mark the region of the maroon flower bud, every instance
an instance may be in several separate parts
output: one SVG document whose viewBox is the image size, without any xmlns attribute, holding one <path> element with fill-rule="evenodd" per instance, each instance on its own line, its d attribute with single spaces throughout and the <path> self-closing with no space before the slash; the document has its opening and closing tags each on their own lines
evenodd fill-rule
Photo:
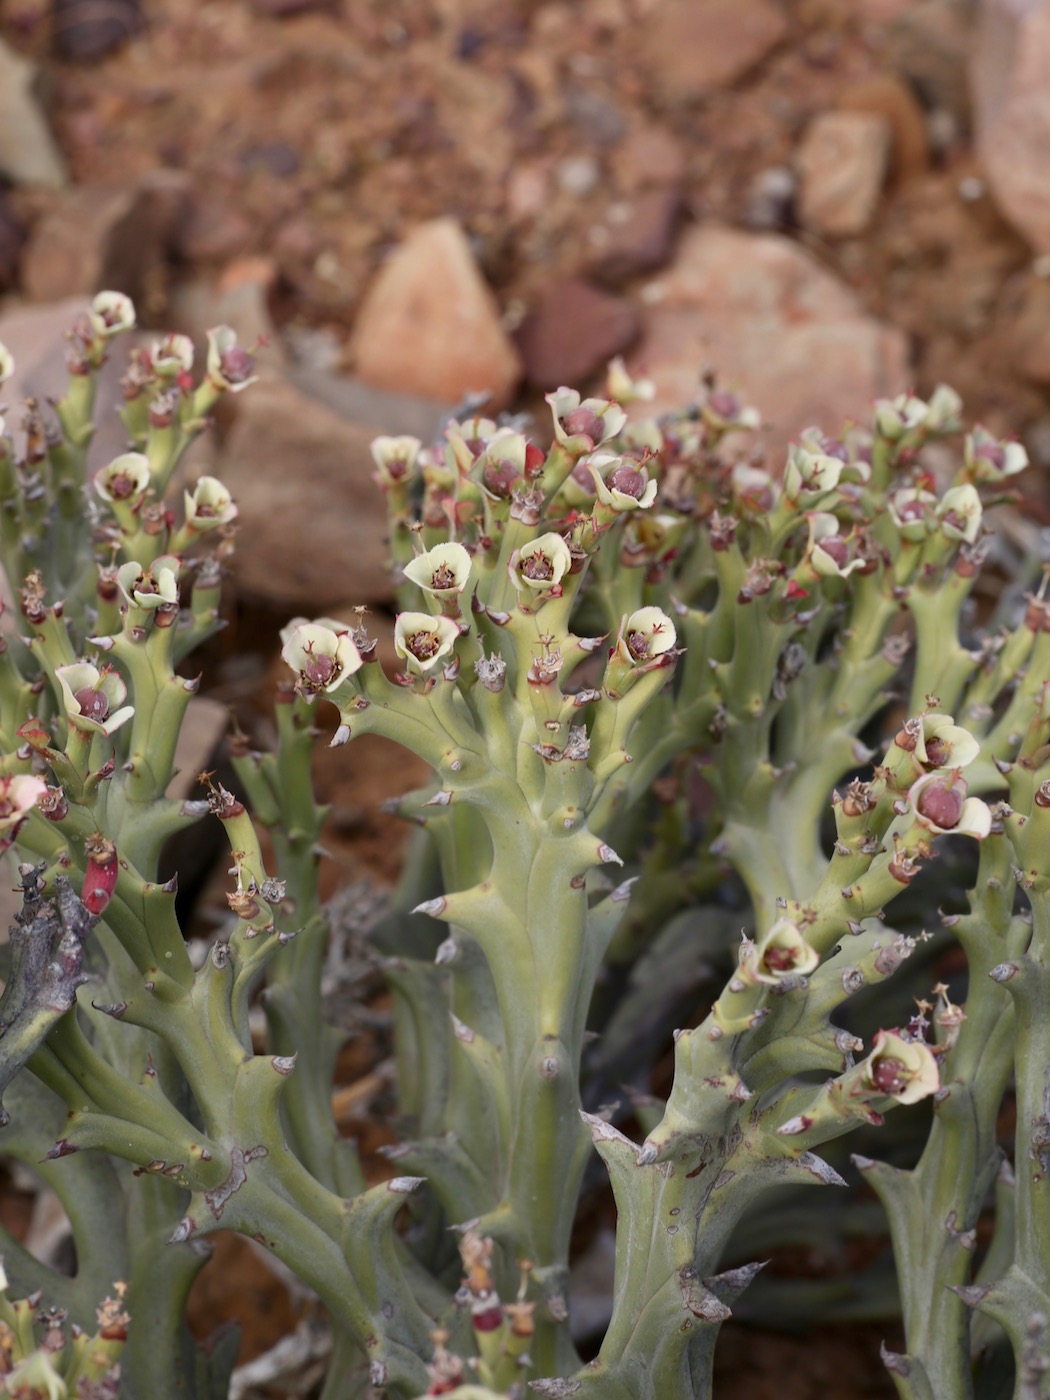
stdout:
<svg viewBox="0 0 1050 1400">
<path fill-rule="evenodd" d="M 580 406 L 568 412 L 562 420 L 562 425 L 566 433 L 572 436 L 585 436 L 591 441 L 592 445 L 600 441 L 604 434 L 602 419 L 593 410 Z"/>
<path fill-rule="evenodd" d="M 83 716 L 101 723 L 109 716 L 110 708 L 109 699 L 102 690 L 87 686 L 75 692 L 74 697 Z"/>
<path fill-rule="evenodd" d="M 944 830 L 950 830 L 957 826 L 961 817 L 966 790 L 965 785 L 957 787 L 950 777 L 946 783 L 937 782 L 929 784 L 918 794 L 917 811 L 936 826 Z"/>
<path fill-rule="evenodd" d="M 638 500 L 643 494 L 648 483 L 648 473 L 632 468 L 626 465 L 622 465 L 613 469 L 606 479 L 606 485 L 611 489 L 617 490 Z"/>
</svg>

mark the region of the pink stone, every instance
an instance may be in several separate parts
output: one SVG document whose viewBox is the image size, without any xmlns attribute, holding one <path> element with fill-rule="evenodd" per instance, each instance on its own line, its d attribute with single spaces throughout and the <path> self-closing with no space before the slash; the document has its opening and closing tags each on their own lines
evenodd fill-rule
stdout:
<svg viewBox="0 0 1050 1400">
<path fill-rule="evenodd" d="M 727 88 L 759 64 L 787 35 L 788 24 L 781 12 L 766 0 L 665 0 L 650 10 L 640 28 L 640 57 L 659 95 L 675 102 L 692 100 L 709 92 Z"/>
<path fill-rule="evenodd" d="M 903 392 L 909 381 L 906 337 L 865 314 L 852 292 L 792 241 L 779 236 L 748 234 L 717 226 L 695 227 L 682 236 L 674 264 L 644 295 L 643 339 L 628 363 L 632 373 L 654 379 L 657 390 L 654 412 L 677 409 L 696 397 L 702 371 L 713 366 L 721 383 L 740 392 L 769 425 L 761 435 L 771 466 L 780 467 L 789 440 L 810 424 L 837 431 L 846 419 L 868 420 L 874 398 Z"/>
<path fill-rule="evenodd" d="M 507 406 L 521 376 L 521 362 L 501 323 L 497 302 L 483 279 L 461 226 L 453 218 L 441 218 L 425 223 L 412 232 L 378 272 L 361 305 L 352 344 L 357 375 L 373 386 L 455 404 L 467 394 L 488 392 L 490 410 Z"/>
<path fill-rule="evenodd" d="M 1050 252 L 1050 88 L 1046 80 L 1050 65 L 1050 3 L 1046 0 L 985 0 L 980 9 L 972 62 L 976 146 L 999 209 L 1037 252 Z"/>
<path fill-rule="evenodd" d="M 810 124 L 797 151 L 796 161 L 800 174 L 799 213 L 804 226 L 831 237 L 847 237 L 863 233 L 873 217 L 886 173 L 891 142 L 890 124 L 880 115 L 855 111 L 833 111 L 820 114 Z"/>
</svg>

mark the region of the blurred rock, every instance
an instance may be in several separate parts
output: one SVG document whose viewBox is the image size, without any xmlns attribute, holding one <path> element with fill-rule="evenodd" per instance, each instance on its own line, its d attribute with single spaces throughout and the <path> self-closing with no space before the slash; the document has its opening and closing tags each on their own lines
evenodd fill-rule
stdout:
<svg viewBox="0 0 1050 1400">
<path fill-rule="evenodd" d="M 68 62 L 79 63 L 97 62 L 120 47 L 145 27 L 138 0 L 71 0 L 51 0 L 51 22 L 53 45 L 58 56 Z"/>
<path fill-rule="evenodd" d="M 685 175 L 686 161 L 684 149 L 676 136 L 666 127 L 654 123 L 632 129 L 613 155 L 613 166 L 622 184 L 630 188 L 679 183 Z"/>
<path fill-rule="evenodd" d="M 0 174 L 15 184 L 34 185 L 61 188 L 68 182 L 65 164 L 34 94 L 37 75 L 36 66 L 0 41 Z"/>
<path fill-rule="evenodd" d="M 1019 373 L 1034 383 L 1050 385 L 1050 280 L 1044 277 L 1031 277 L 1025 285 L 1019 310 L 1011 328 L 1012 360 Z"/>
<path fill-rule="evenodd" d="M 980 8 L 972 68 L 976 146 L 994 197 L 1002 213 L 1038 253 L 1050 252 L 1050 84 L 1046 81 L 1050 65 L 1050 0 L 984 0 Z"/>
<path fill-rule="evenodd" d="M 546 285 L 533 309 L 519 328 L 516 337 L 528 380 L 538 388 L 548 390 L 564 385 L 576 388 L 604 368 L 609 359 L 626 349 L 636 338 L 639 326 L 638 316 L 629 302 L 592 286 L 580 279 L 571 278 Z"/>
<path fill-rule="evenodd" d="M 910 84 L 894 74 L 878 73 L 850 84 L 839 97 L 838 104 L 842 110 L 868 113 L 883 118 L 888 124 L 891 136 L 890 173 L 895 180 L 904 181 L 929 170 L 931 157 L 930 142 L 925 114 Z"/>
<path fill-rule="evenodd" d="M 391 435 L 413 435 L 427 442 L 438 436 L 443 421 L 451 411 L 453 405 L 440 405 L 428 399 L 379 390 L 349 376 L 323 371 L 317 368 L 296 365 L 287 372 L 287 379 L 311 397 L 318 400 L 349 421 L 376 425 L 375 432 Z"/>
<path fill-rule="evenodd" d="M 564 95 L 568 120 L 578 138 L 587 143 L 602 147 L 612 146 L 619 142 L 627 129 L 627 120 L 621 107 L 609 96 L 576 82 L 569 82 Z"/>
<path fill-rule="evenodd" d="M 628 362 L 631 372 L 654 379 L 657 389 L 656 412 L 679 408 L 696 397 L 702 371 L 712 366 L 726 386 L 738 389 L 769 425 L 762 436 L 771 465 L 779 466 L 790 438 L 812 423 L 836 431 L 846 418 L 867 419 L 874 397 L 901 392 L 909 381 L 907 343 L 904 335 L 866 315 L 853 294 L 796 244 L 780 236 L 747 234 L 716 226 L 689 229 L 682 237 L 673 266 L 643 294 L 643 340 Z"/>
<path fill-rule="evenodd" d="M 800 176 L 798 211 L 803 226 L 830 237 L 848 237 L 860 234 L 870 225 L 885 176 L 890 146 L 890 127 L 884 118 L 868 113 L 836 111 L 820 114 L 810 122 L 796 152 L 796 161 Z"/>
<path fill-rule="evenodd" d="M 356 370 L 360 378 L 377 387 L 426 397 L 442 402 L 458 402 L 465 394 L 487 392 L 491 409 L 503 408 L 510 400 L 522 373 L 519 358 L 503 327 L 495 298 L 483 279 L 461 226 L 453 218 L 439 218 L 417 227 L 379 270 L 360 307 L 352 344 Z"/>
<path fill-rule="evenodd" d="M 788 26 L 783 14 L 767 0 L 665 0 L 647 13 L 640 27 L 639 59 L 650 74 L 655 96 L 675 102 L 690 101 L 712 91 L 726 89 L 756 66 L 786 37 Z"/>
<path fill-rule="evenodd" d="M 910 4 L 901 7 L 899 15 L 886 29 L 882 42 L 884 57 L 888 65 L 911 83 L 928 112 L 940 122 L 949 117 L 959 134 L 964 136 L 970 125 L 971 98 L 968 66 L 973 45 L 972 18 L 974 7 L 970 0 L 911 0 Z"/>
<path fill-rule="evenodd" d="M 141 311 L 162 291 L 167 275 L 167 259 L 175 228 L 182 215 L 189 188 L 187 178 L 178 172 L 155 171 L 129 188 L 83 186 L 65 196 L 33 226 L 22 256 L 21 287 L 28 299 L 43 302 L 76 295 L 89 295 L 103 289 L 122 291 L 133 298 Z"/>
<path fill-rule="evenodd" d="M 767 168 L 756 173 L 749 186 L 745 197 L 744 220 L 749 227 L 758 230 L 775 230 L 787 228 L 794 222 L 794 205 L 798 182 L 796 173 L 789 165 L 780 165 Z"/>
<path fill-rule="evenodd" d="M 252 227 L 247 217 L 231 205 L 218 193 L 194 191 L 189 196 L 185 215 L 175 233 L 175 252 L 185 262 L 218 262 L 237 256 L 247 248 L 252 238 Z"/>
<path fill-rule="evenodd" d="M 293 384 L 270 376 L 238 396 L 237 413 L 223 448 L 217 472 L 238 503 L 240 527 L 235 572 L 238 590 L 276 608 L 316 614 L 349 597 L 361 603 L 385 602 L 393 596 L 387 561 L 385 500 L 371 479 L 373 468 L 369 444 L 383 427 L 350 422 Z"/>
<path fill-rule="evenodd" d="M 175 755 L 176 772 L 167 790 L 168 797 L 184 800 L 195 795 L 199 774 L 211 765 L 211 760 L 229 727 L 230 717 L 228 707 L 219 701 L 203 695 L 195 695 L 190 699 L 178 737 Z"/>
<path fill-rule="evenodd" d="M 25 238 L 25 230 L 12 207 L 9 193 L 0 186 L 0 294 L 14 286 L 16 279 L 20 255 Z"/>
<path fill-rule="evenodd" d="M 592 232 L 601 234 L 601 240 L 594 243 L 597 249 L 589 264 L 589 271 L 600 280 L 615 284 L 642 273 L 652 272 L 666 264 L 672 252 L 675 234 L 683 203 L 681 189 L 669 185 L 644 191 L 634 198 L 612 207 L 603 224 Z"/>
</svg>

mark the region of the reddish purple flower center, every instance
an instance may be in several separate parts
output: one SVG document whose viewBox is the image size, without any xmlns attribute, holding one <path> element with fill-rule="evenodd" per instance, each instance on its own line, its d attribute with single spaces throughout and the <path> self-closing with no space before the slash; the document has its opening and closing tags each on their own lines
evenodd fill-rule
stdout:
<svg viewBox="0 0 1050 1400">
<path fill-rule="evenodd" d="M 582 406 L 572 410 L 562 418 L 562 425 L 566 433 L 570 436 L 582 435 L 588 438 L 593 443 L 599 442 L 604 435 L 604 427 L 601 418 L 593 411 Z"/>
<path fill-rule="evenodd" d="M 926 510 L 924 503 L 918 499 L 911 499 L 900 505 L 897 511 L 898 517 L 902 523 L 913 521 L 920 521 L 925 518 Z"/>
<path fill-rule="evenodd" d="M 521 572 L 528 580 L 541 582 L 551 580 L 554 574 L 554 567 L 550 559 L 541 552 L 537 551 L 527 556 L 521 566 Z"/>
<path fill-rule="evenodd" d="M 607 487 L 635 499 L 640 499 L 643 494 L 648 483 L 647 475 L 643 472 L 627 466 L 622 465 L 613 469 L 606 480 Z"/>
<path fill-rule="evenodd" d="M 817 541 L 817 547 L 833 561 L 837 567 L 841 568 L 846 564 L 848 557 L 848 546 L 845 540 L 839 535 L 832 535 Z"/>
<path fill-rule="evenodd" d="M 933 736 L 925 742 L 927 762 L 934 767 L 943 767 L 950 761 L 951 749 L 944 739 L 937 736 Z"/>
<path fill-rule="evenodd" d="M 107 484 L 110 494 L 114 499 L 123 500 L 133 496 L 135 489 L 135 484 L 133 479 L 129 474 L 122 472 L 112 476 Z"/>
<path fill-rule="evenodd" d="M 432 571 L 431 588 L 436 591 L 451 590 L 456 588 L 456 579 L 453 570 L 446 564 L 441 564 Z"/>
<path fill-rule="evenodd" d="M 961 818 L 964 800 L 964 792 L 953 786 L 948 787 L 932 782 L 920 792 L 917 805 L 919 813 L 936 826 L 944 830 L 951 830 L 957 826 Z"/>
<path fill-rule="evenodd" d="M 798 950 L 791 947 L 774 945 L 765 952 L 763 960 L 768 970 L 773 973 L 784 973 L 789 971 L 796 965 Z"/>
<path fill-rule="evenodd" d="M 730 421 L 735 419 L 740 409 L 739 399 L 734 394 L 724 391 L 714 391 L 707 400 L 707 405 L 712 411 L 724 420 Z"/>
<path fill-rule="evenodd" d="M 110 712 L 109 700 L 104 692 L 88 686 L 77 691 L 74 696 L 82 716 L 100 723 L 106 719 Z"/>
<path fill-rule="evenodd" d="M 226 381 L 232 385 L 241 383 L 250 377 L 254 368 L 254 361 L 252 356 L 240 346 L 233 346 L 222 353 L 219 361 L 222 374 Z"/>
<path fill-rule="evenodd" d="M 518 477 L 518 472 L 511 462 L 493 462 L 486 465 L 482 474 L 483 483 L 492 494 L 500 498 L 508 498 L 511 494 L 512 488 Z"/>
<path fill-rule="evenodd" d="M 885 1094 L 899 1094 L 907 1086 L 908 1078 L 906 1067 L 902 1061 L 892 1056 L 884 1056 L 874 1061 L 871 1071 L 872 1082 L 879 1091 Z"/>
<path fill-rule="evenodd" d="M 338 672 L 338 664 L 335 658 L 327 654 L 311 654 L 306 659 L 303 666 L 302 673 L 310 685 L 317 687 L 325 687 L 334 679 Z"/>
<path fill-rule="evenodd" d="M 436 634 L 429 631 L 420 630 L 406 638 L 406 647 L 416 659 L 422 662 L 432 659 L 440 649 L 440 643 Z"/>
</svg>

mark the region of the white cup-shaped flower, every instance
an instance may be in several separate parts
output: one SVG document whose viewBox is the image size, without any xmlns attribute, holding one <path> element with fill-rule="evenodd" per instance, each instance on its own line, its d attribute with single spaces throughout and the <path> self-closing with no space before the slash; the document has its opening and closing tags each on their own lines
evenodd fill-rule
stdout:
<svg viewBox="0 0 1050 1400">
<path fill-rule="evenodd" d="M 827 494 L 837 488 L 845 464 L 840 458 L 812 450 L 799 443 L 792 443 L 789 448 L 783 479 L 784 493 L 790 501 L 797 502 L 801 499 L 811 500 Z"/>
<path fill-rule="evenodd" d="M 953 717 L 941 713 L 932 712 L 907 719 L 896 735 L 887 756 L 887 763 L 894 768 L 899 766 L 895 751 L 910 755 L 915 761 L 915 778 L 930 770 L 947 768 L 961 769 L 972 763 L 980 755 L 980 743 L 966 729 L 955 724 Z"/>
<path fill-rule="evenodd" d="M 123 704 L 127 696 L 127 687 L 118 673 L 108 668 L 100 669 L 87 662 L 79 662 L 56 668 L 55 674 L 61 690 L 61 697 L 70 725 L 85 733 L 112 733 L 130 719 L 134 712 L 134 706 Z"/>
<path fill-rule="evenodd" d="M 422 676 L 434 668 L 440 660 L 450 653 L 460 633 L 460 627 L 450 618 L 406 611 L 395 618 L 394 645 L 396 654 L 405 661 L 408 673 Z"/>
<path fill-rule="evenodd" d="M 887 496 L 887 508 L 901 538 L 912 543 L 921 543 L 935 529 L 937 498 L 932 492 L 914 488 L 903 488 Z"/>
<path fill-rule="evenodd" d="M 478 456 L 474 465 L 479 474 L 480 484 L 489 495 L 497 499 L 505 499 L 511 496 L 514 488 L 524 478 L 529 444 L 524 435 L 507 428 L 498 430 L 487 442 Z"/>
<path fill-rule="evenodd" d="M 655 397 L 655 384 L 649 379 L 634 379 L 627 370 L 622 356 L 617 356 L 609 362 L 607 369 L 606 390 L 609 399 L 624 408 L 631 403 L 648 401 Z"/>
<path fill-rule="evenodd" d="M 947 491 L 938 505 L 937 514 L 940 529 L 947 538 L 973 544 L 977 537 L 981 524 L 983 509 L 978 491 L 972 483 L 965 483 Z"/>
<path fill-rule="evenodd" d="M 150 485 L 151 475 L 148 458 L 143 453 L 129 452 L 120 455 L 98 471 L 93 480 L 94 489 L 101 498 L 111 504 L 127 503 L 137 504 Z"/>
<path fill-rule="evenodd" d="M 0 342 L 0 386 L 7 382 L 14 374 L 15 366 L 14 358 L 7 346 Z"/>
<path fill-rule="evenodd" d="M 0 776 L 0 845 L 0 849 L 6 849 L 29 813 L 47 791 L 47 783 L 34 775 L 20 774 L 12 776 Z"/>
<path fill-rule="evenodd" d="M 919 824 L 934 835 L 949 834 L 965 834 L 981 841 L 989 835 L 992 821 L 990 809 L 981 799 L 968 796 L 968 785 L 957 769 L 927 773 L 917 779 L 908 790 L 908 802 Z"/>
<path fill-rule="evenodd" d="M 604 399 L 592 398 L 582 400 L 578 391 L 563 387 L 546 395 L 546 401 L 551 406 L 556 439 L 565 448 L 577 456 L 590 451 L 619 434 L 627 420 L 627 415 L 620 405 Z"/>
<path fill-rule="evenodd" d="M 563 537 L 555 532 L 548 532 L 527 543 L 514 552 L 509 563 L 510 578 L 516 587 L 544 591 L 556 588 L 572 566 L 572 554 Z"/>
<path fill-rule="evenodd" d="M 192 492 L 184 491 L 184 501 L 186 525 L 191 530 L 201 533 L 229 523 L 236 518 L 238 511 L 227 488 L 217 478 L 207 475 L 200 477 Z"/>
<path fill-rule="evenodd" d="M 426 592 L 443 599 L 453 598 L 462 592 L 468 581 L 471 569 L 471 557 L 466 548 L 458 542 L 450 542 L 437 545 L 416 557 L 404 566 L 403 573 L 408 579 Z"/>
<path fill-rule="evenodd" d="M 97 336 L 105 339 L 127 330 L 133 329 L 136 323 L 136 315 L 133 302 L 127 295 L 114 291 L 101 291 L 93 298 L 88 315 L 92 329 Z"/>
<path fill-rule="evenodd" d="M 407 435 L 399 436 L 379 436 L 371 442 L 371 454 L 376 467 L 380 483 L 387 486 L 407 484 L 413 477 L 422 444 L 419 438 Z"/>
<path fill-rule="evenodd" d="M 238 343 L 236 332 L 230 326 L 222 325 L 206 331 L 208 345 L 207 364 L 208 377 L 216 387 L 238 393 L 256 381 L 254 356 Z"/>
<path fill-rule="evenodd" d="M 176 333 L 169 333 L 153 343 L 150 354 L 150 362 L 155 373 L 162 379 L 171 380 L 191 371 L 194 363 L 194 347 L 192 339 L 187 335 Z"/>
<path fill-rule="evenodd" d="M 809 516 L 809 538 L 805 559 L 815 573 L 822 577 L 835 577 L 846 578 L 856 569 L 863 567 L 865 560 L 857 556 L 850 558 L 850 541 L 840 533 L 839 521 L 833 514 L 826 512 L 812 512 Z"/>
<path fill-rule="evenodd" d="M 1029 463 L 1028 453 L 1021 443 L 1010 440 L 999 440 L 981 425 L 976 425 L 964 440 L 964 461 L 968 476 L 977 483 L 997 483 L 1025 469 Z"/>
<path fill-rule="evenodd" d="M 937 1092 L 940 1087 L 940 1076 L 936 1057 L 923 1041 L 906 1039 L 894 1031 L 879 1030 L 876 1034 L 872 1051 L 857 1067 L 859 1084 L 867 1095 L 889 1097 L 902 1104 L 912 1104 Z"/>
<path fill-rule="evenodd" d="M 929 411 L 927 403 L 915 395 L 902 393 L 893 399 L 878 399 L 875 404 L 875 421 L 877 429 L 881 436 L 891 441 L 896 441 L 924 425 Z"/>
<path fill-rule="evenodd" d="M 924 425 L 928 433 L 945 434 L 960 430 L 961 425 L 962 399 L 958 393 L 948 385 L 938 384 L 928 402 Z"/>
<path fill-rule="evenodd" d="M 154 609 L 177 606 L 179 597 L 178 582 L 181 560 L 174 555 L 164 555 L 155 560 L 148 570 L 144 570 L 137 562 L 130 561 L 119 568 L 117 572 L 118 584 L 128 603 L 144 609 Z"/>
<path fill-rule="evenodd" d="M 587 465 L 593 480 L 597 496 L 602 505 L 619 513 L 630 510 L 651 508 L 656 498 L 658 489 L 656 479 L 651 479 L 647 468 L 629 459 L 609 454 L 595 454 L 588 459 Z"/>
<path fill-rule="evenodd" d="M 754 466 L 747 462 L 738 462 L 732 469 L 730 478 L 732 489 L 734 508 L 749 514 L 764 514 L 773 509 L 780 495 L 780 486 L 766 470 Z"/>
<path fill-rule="evenodd" d="M 328 625 L 329 619 L 315 622 L 300 622 L 283 632 L 282 658 L 297 675 L 300 688 L 308 698 L 323 692 L 328 694 L 361 668 L 363 661 L 348 629 L 339 630 L 339 624 Z"/>
<path fill-rule="evenodd" d="M 741 973 L 748 981 L 770 985 L 776 985 L 789 978 L 809 975 L 819 964 L 819 955 L 806 940 L 796 924 L 786 919 L 778 919 L 760 941 L 745 943 L 741 954 Z"/>
<path fill-rule="evenodd" d="M 645 606 L 628 616 L 622 626 L 616 644 L 616 651 L 622 660 L 632 667 L 647 668 L 661 664 L 661 659 L 674 650 L 678 638 L 672 620 L 657 606 Z"/>
</svg>

